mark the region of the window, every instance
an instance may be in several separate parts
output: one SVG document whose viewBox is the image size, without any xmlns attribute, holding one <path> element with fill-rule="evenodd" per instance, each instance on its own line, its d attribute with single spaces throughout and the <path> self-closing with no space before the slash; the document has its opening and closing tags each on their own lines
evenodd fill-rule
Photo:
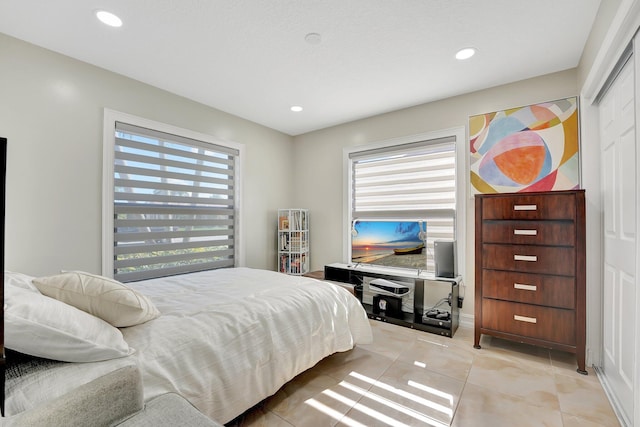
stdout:
<svg viewBox="0 0 640 427">
<path fill-rule="evenodd" d="M 399 219 L 414 220 L 425 220 L 426 226 L 427 271 L 434 271 L 433 254 L 433 244 L 435 240 L 457 240 L 460 247 L 462 237 L 456 225 L 460 210 L 459 202 L 461 190 L 458 185 L 459 149 L 456 144 L 457 139 L 465 134 L 458 131 L 445 133 L 446 136 L 423 135 L 386 143 L 381 143 L 362 148 L 353 149 L 347 153 L 349 169 L 349 213 L 349 228 L 353 227 L 354 221 Z M 346 244 L 348 259 L 351 260 L 351 244 Z"/>
<path fill-rule="evenodd" d="M 111 237 L 105 247 L 104 273 L 111 272 L 116 280 L 125 282 L 216 268 L 234 266 L 236 262 L 238 184 L 237 180 L 239 148 L 228 146 L 115 120 L 115 126 L 111 128 L 113 137 L 108 139 L 110 154 L 109 177 L 105 176 L 109 183 L 111 209 L 107 210 L 111 224 Z"/>
</svg>

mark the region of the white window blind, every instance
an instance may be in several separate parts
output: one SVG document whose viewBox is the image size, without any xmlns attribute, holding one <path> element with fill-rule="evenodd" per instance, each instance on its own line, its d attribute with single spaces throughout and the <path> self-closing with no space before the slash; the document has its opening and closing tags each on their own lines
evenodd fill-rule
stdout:
<svg viewBox="0 0 640 427">
<path fill-rule="evenodd" d="M 456 180 L 456 161 L 455 136 L 433 140 L 417 142 L 351 153 L 352 181 L 351 197 L 352 221 L 360 219 L 394 219 L 410 218 L 427 220 L 427 244 L 432 246 L 434 240 L 442 239 L 455 240 Z"/>
<path fill-rule="evenodd" d="M 235 149 L 165 133 L 116 121 L 114 175 L 114 278 L 123 282 L 132 281 L 234 265 L 235 241 L 235 163 L 239 152 Z"/>
</svg>

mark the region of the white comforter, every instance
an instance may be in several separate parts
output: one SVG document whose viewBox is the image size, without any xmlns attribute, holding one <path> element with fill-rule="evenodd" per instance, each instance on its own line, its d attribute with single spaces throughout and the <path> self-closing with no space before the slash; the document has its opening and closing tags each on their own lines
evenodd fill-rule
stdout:
<svg viewBox="0 0 640 427">
<path fill-rule="evenodd" d="M 349 350 L 357 343 L 371 342 L 371 330 L 366 314 L 358 300 L 341 287 L 314 279 L 249 268 L 234 268 L 217 270 L 145 281 L 130 285 L 151 298 L 163 315 L 142 325 L 122 329 L 125 339 L 137 352 L 133 355 L 142 371 L 146 401 L 169 390 L 181 394 L 207 415 L 221 423 L 226 423 L 265 398 L 273 394 L 286 382 L 332 353 Z"/>
</svg>

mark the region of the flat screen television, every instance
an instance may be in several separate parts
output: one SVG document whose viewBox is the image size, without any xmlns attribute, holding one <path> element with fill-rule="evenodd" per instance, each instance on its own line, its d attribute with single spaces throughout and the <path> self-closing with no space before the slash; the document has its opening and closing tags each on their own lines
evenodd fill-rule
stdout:
<svg viewBox="0 0 640 427">
<path fill-rule="evenodd" d="M 427 261 L 426 238 L 426 221 L 420 220 L 356 220 L 353 225 L 351 244 L 351 262 L 355 264 L 365 264 L 392 267 L 425 270 Z"/>
</svg>

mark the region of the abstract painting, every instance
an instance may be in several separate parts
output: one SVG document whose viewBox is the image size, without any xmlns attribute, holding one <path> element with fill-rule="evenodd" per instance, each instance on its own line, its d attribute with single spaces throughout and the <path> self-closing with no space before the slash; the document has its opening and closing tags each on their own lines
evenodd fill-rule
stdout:
<svg viewBox="0 0 640 427">
<path fill-rule="evenodd" d="M 473 116 L 469 116 L 470 160 L 470 181 L 472 194 L 566 190 L 577 189 L 580 185 L 578 115 L 577 96 L 563 99 Z"/>
</svg>

